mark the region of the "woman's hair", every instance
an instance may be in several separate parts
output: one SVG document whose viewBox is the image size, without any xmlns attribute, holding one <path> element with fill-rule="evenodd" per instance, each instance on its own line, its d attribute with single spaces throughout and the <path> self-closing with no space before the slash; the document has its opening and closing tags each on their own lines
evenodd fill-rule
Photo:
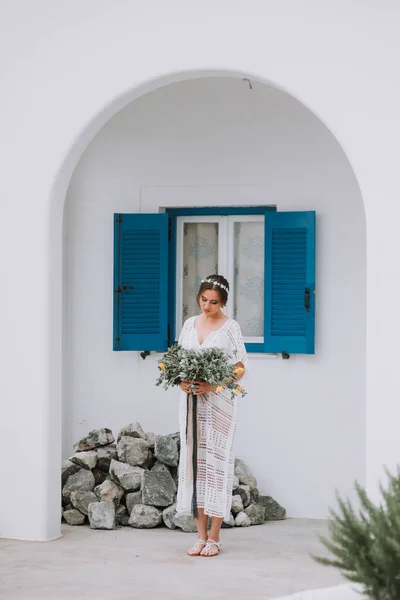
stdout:
<svg viewBox="0 0 400 600">
<path fill-rule="evenodd" d="M 225 306 L 228 300 L 229 284 L 227 280 L 221 275 L 214 274 L 209 276 L 202 280 L 200 286 L 199 291 L 197 295 L 197 302 L 199 306 L 200 295 L 206 290 L 214 290 L 218 292 L 222 305 Z"/>
</svg>

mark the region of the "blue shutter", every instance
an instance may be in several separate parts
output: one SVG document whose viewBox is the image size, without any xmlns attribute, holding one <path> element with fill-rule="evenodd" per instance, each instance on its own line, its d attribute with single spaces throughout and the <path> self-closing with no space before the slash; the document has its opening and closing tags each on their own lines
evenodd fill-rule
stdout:
<svg viewBox="0 0 400 600">
<path fill-rule="evenodd" d="M 168 346 L 168 214 L 115 214 L 114 220 L 114 350 L 166 350 Z"/>
<path fill-rule="evenodd" d="M 315 310 L 315 212 L 277 212 L 265 214 L 265 323 L 264 342 L 265 352 L 314 354 Z"/>
</svg>

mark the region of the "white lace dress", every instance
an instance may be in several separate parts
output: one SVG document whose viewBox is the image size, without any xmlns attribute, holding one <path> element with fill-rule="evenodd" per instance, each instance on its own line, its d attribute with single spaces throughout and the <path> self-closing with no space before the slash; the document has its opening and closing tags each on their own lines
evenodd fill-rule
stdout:
<svg viewBox="0 0 400 600">
<path fill-rule="evenodd" d="M 197 449 L 197 507 L 204 508 L 206 515 L 229 519 L 231 508 L 234 467 L 234 445 L 238 414 L 238 402 L 240 395 L 232 400 L 229 391 L 218 393 L 209 393 L 206 400 L 202 396 L 198 396 Z M 200 346 L 197 333 L 194 327 L 195 316 L 185 322 L 178 342 L 185 348 L 205 349 L 211 347 L 226 348 L 234 363 L 242 362 L 246 368 L 247 356 L 239 324 L 230 318 L 215 332 L 211 332 Z M 179 412 L 180 434 L 181 442 L 177 504 L 177 512 L 186 515 L 192 514 L 193 479 L 192 474 L 192 450 L 190 438 L 187 439 L 187 395 L 181 390 Z"/>
</svg>

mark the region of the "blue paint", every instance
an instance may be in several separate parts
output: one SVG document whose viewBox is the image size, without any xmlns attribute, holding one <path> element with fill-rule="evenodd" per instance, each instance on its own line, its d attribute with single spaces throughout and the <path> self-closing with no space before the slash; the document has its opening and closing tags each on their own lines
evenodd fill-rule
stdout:
<svg viewBox="0 0 400 600">
<path fill-rule="evenodd" d="M 264 353 L 279 353 L 283 351 L 289 354 L 314 354 L 315 322 L 315 212 L 269 213 L 265 218 L 265 272 Z M 305 307 L 306 289 L 308 293 L 309 311 Z"/>
</svg>

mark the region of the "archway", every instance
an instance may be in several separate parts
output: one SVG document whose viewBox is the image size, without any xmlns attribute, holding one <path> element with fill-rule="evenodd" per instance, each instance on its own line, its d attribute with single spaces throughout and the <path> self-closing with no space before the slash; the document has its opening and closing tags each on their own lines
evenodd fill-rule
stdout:
<svg viewBox="0 0 400 600">
<path fill-rule="evenodd" d="M 210 75 L 212 75 L 212 81 L 230 81 L 228 88 L 232 84 L 234 89 L 236 84 L 241 85 L 241 94 L 245 89 L 247 93 L 247 83 L 243 83 L 243 74 L 228 72 L 223 73 L 217 72 L 195 72 L 183 74 L 174 75 L 161 80 L 156 80 L 146 84 L 139 89 L 134 90 L 127 96 L 118 100 L 114 103 L 101 115 L 96 118 L 82 134 L 66 158 L 63 166 L 60 170 L 59 176 L 55 184 L 53 196 L 54 204 L 53 202 L 54 211 L 53 218 L 58 221 L 59 228 L 61 227 L 60 220 L 60 201 L 65 194 L 69 183 L 72 172 L 77 166 L 83 151 L 87 145 L 89 140 L 93 140 L 95 134 L 103 127 L 102 131 L 107 133 L 107 128 L 111 122 L 112 115 L 119 113 L 121 119 L 130 106 L 132 111 L 136 110 L 138 105 L 135 106 L 135 101 L 141 102 L 141 110 L 145 110 L 143 106 L 152 98 L 154 99 L 156 95 L 165 91 L 171 92 L 174 87 L 170 84 L 175 84 L 175 88 L 180 85 L 182 89 L 185 81 L 197 80 L 197 84 L 202 83 L 210 82 Z M 364 215 L 362 201 L 356 180 L 353 172 L 344 153 L 341 149 L 338 143 L 330 132 L 322 125 L 321 121 L 300 103 L 287 93 L 281 90 L 276 86 L 272 86 L 264 82 L 257 83 L 257 78 L 246 77 L 253 80 L 255 84 L 255 92 L 257 87 L 260 89 L 268 88 L 269 92 L 268 98 L 273 104 L 275 112 L 279 104 L 282 108 L 282 102 L 285 98 L 287 104 L 286 109 L 287 113 L 283 112 L 280 117 L 286 117 L 293 111 L 299 110 L 297 117 L 305 120 L 307 127 L 311 127 L 311 129 L 304 130 L 303 133 L 309 133 L 316 136 L 315 139 L 310 139 L 310 148 L 314 142 L 314 151 L 319 147 L 315 143 L 319 144 L 323 138 L 323 148 L 329 147 L 329 152 L 333 152 L 329 156 L 331 161 L 333 155 L 337 160 L 340 156 L 340 169 L 331 174 L 337 179 L 338 175 L 343 177 L 346 185 L 341 189 L 335 189 L 330 191 L 338 194 L 342 201 L 346 198 L 350 198 L 355 202 L 354 206 L 358 206 L 356 212 L 353 216 L 357 221 L 362 235 L 359 239 L 360 246 L 356 246 L 360 251 L 359 259 L 364 261 L 359 272 L 363 275 L 364 279 L 360 278 L 360 288 L 357 288 L 357 292 L 360 293 L 360 298 L 364 298 L 364 308 L 356 314 L 359 321 L 357 321 L 360 325 L 358 343 L 361 339 L 365 339 L 365 230 Z M 317 212 L 323 206 L 319 204 L 318 189 L 324 196 L 324 206 L 329 204 L 329 195 L 322 191 L 324 188 L 323 181 L 319 181 L 316 187 L 306 187 L 301 188 L 301 192 L 296 199 L 293 189 L 287 189 L 285 194 L 276 194 L 279 188 L 275 187 L 274 197 L 278 199 L 282 206 L 288 210 L 299 207 L 311 209 L 316 208 Z M 365 374 L 365 357 L 363 353 L 360 358 L 363 365 L 363 372 L 357 371 L 357 383 L 358 389 L 357 394 L 356 411 L 354 414 L 354 422 L 358 419 L 360 427 L 358 435 L 357 450 L 358 454 L 357 463 L 357 477 L 362 480 L 364 472 L 364 459 L 365 461 L 364 446 L 365 428 L 363 419 L 359 419 L 365 413 L 364 396 Z M 294 379 L 297 388 L 303 386 L 307 386 L 306 382 L 307 378 L 313 377 L 312 368 L 313 370 L 313 357 L 307 360 L 296 359 L 290 363 L 291 375 Z M 59 371 L 59 366 L 61 363 L 61 357 L 57 357 L 57 352 L 51 352 L 51 360 L 55 362 L 51 370 L 53 376 L 54 393 L 56 396 L 56 389 Z M 332 373 L 329 366 L 329 355 L 326 363 L 323 364 L 320 370 L 320 380 L 322 381 L 324 376 L 328 381 Z M 52 301 L 50 305 L 55 307 L 53 317 L 56 328 L 51 330 L 55 332 L 59 326 L 61 321 L 61 316 L 57 307 L 59 306 L 56 301 Z M 330 271 L 334 268 L 334 263 L 335 241 L 331 238 L 331 244 L 327 264 Z M 328 355 L 333 351 L 332 347 L 328 344 L 326 346 L 326 330 L 323 338 L 321 338 L 320 350 L 317 349 L 317 353 L 321 352 Z M 318 429 L 318 423 L 321 424 L 321 418 L 324 416 L 321 412 L 320 419 L 317 423 L 317 433 L 315 441 L 316 446 L 321 443 L 326 436 L 326 433 L 323 428 Z M 59 240 L 53 239 L 52 243 L 58 245 L 58 253 L 52 245 L 53 251 L 51 254 L 53 258 L 56 258 L 53 268 L 57 270 L 57 261 L 59 266 L 60 255 Z M 310 433 L 299 428 L 297 437 L 295 434 L 295 442 L 292 451 L 293 452 L 295 447 L 301 445 L 302 436 L 309 437 Z M 317 394 L 307 409 L 311 413 L 319 410 L 324 406 L 318 405 L 318 398 Z M 295 515 L 310 516 L 316 516 L 313 508 L 310 509 L 310 514 L 305 515 L 303 506 L 300 511 L 292 508 L 291 514 Z M 333 480 L 325 477 L 327 476 L 322 471 L 318 473 L 319 481 L 325 480 L 327 488 L 332 484 Z M 75 178 L 75 198 L 78 199 L 81 193 L 78 188 L 82 189 L 82 179 L 79 184 L 79 179 Z M 278 377 L 282 378 L 282 364 L 275 363 L 271 368 L 271 372 L 280 373 Z M 321 222 L 322 230 L 330 236 L 335 236 L 337 232 L 335 229 L 324 229 L 327 220 Z M 340 207 L 336 207 L 337 209 L 335 213 L 327 216 L 327 218 L 334 218 L 338 222 L 340 219 Z M 285 150 L 293 146 L 294 138 L 289 136 L 284 145 Z M 283 418 L 288 406 L 284 407 L 284 411 L 280 413 L 279 411 L 273 416 L 276 421 Z M 256 178 L 259 184 L 258 188 L 266 190 L 267 186 L 266 182 L 256 176 Z M 328 292 L 334 288 L 325 288 L 325 299 L 333 301 L 333 296 Z M 293 474 L 295 466 L 291 460 L 286 464 L 286 468 Z M 311 166 L 313 161 L 317 161 L 317 151 L 314 154 L 310 155 L 308 165 Z M 346 476 L 349 480 L 353 480 L 355 473 L 351 470 L 352 466 L 350 464 L 350 469 Z M 288 399 L 293 397 L 293 393 L 288 388 L 284 393 Z M 293 178 L 293 166 L 295 163 L 295 156 L 292 156 L 290 173 Z M 341 359 L 346 360 L 346 349 L 343 344 Z M 261 107 L 262 101 L 266 101 L 264 97 L 258 101 L 257 110 L 261 111 Z M 245 417 L 247 429 L 251 428 L 251 419 Z M 279 453 L 279 441 L 275 440 L 274 450 Z M 98 426 L 98 423 L 94 424 L 85 423 L 84 427 Z M 325 165 L 327 156 L 320 152 L 319 155 L 322 160 L 325 158 Z M 255 124 L 260 123 L 261 112 L 258 112 L 257 115 L 258 120 Z M 58 493 L 58 486 L 57 489 L 50 488 L 50 493 Z M 346 275 L 347 278 L 353 276 L 355 272 L 351 271 Z M 338 350 L 340 341 L 337 338 L 335 349 Z M 330 466 L 331 473 L 335 470 L 334 463 Z M 285 443 L 282 443 L 281 452 L 287 447 Z M 250 177 L 251 170 L 247 167 L 247 176 Z M 350 369 L 344 378 L 351 377 Z M 217 185 L 221 185 L 221 182 L 214 178 L 214 183 L 217 182 Z M 346 254 L 346 250 L 343 246 L 342 249 L 345 253 L 342 257 L 343 260 Z M 335 200 L 331 195 L 330 202 L 334 204 Z M 68 303 L 70 299 L 66 293 L 65 299 Z M 293 438 L 295 431 L 292 429 L 290 434 Z M 261 202 L 262 193 L 258 198 L 257 202 Z M 276 471 L 279 471 L 280 465 L 276 464 Z M 277 137 L 275 135 L 274 140 L 276 148 Z M 128 205 L 124 210 L 130 213 Z M 141 366 L 142 370 L 147 368 L 147 362 L 145 366 Z M 90 153 L 86 151 L 86 161 Z M 70 381 L 70 371 L 66 379 Z M 66 331 L 72 332 L 67 328 L 69 327 L 66 323 Z M 79 216 L 75 215 L 74 219 L 79 220 Z M 297 423 L 298 415 L 293 418 Z M 292 123 L 301 123 L 295 119 Z M 187 174 L 185 176 L 187 183 L 189 180 Z M 358 262 L 355 260 L 353 266 L 354 268 Z M 274 387 L 278 385 L 277 380 L 275 380 Z M 224 179 L 226 181 L 227 172 L 225 172 Z M 342 204 L 342 211 L 344 212 L 345 206 Z M 324 291 L 322 288 L 322 300 L 324 296 Z M 260 386 L 262 382 L 261 378 L 258 383 Z M 199 185 L 204 184 L 204 180 L 199 183 Z M 116 210 L 122 210 L 115 205 Z M 297 405 L 295 410 L 297 411 L 300 407 Z M 307 452 L 311 452 L 311 447 L 309 447 Z M 274 488 L 276 488 L 276 482 L 273 482 Z M 78 278 L 75 282 L 79 286 Z M 243 451 L 245 451 L 245 446 L 243 442 Z M 357 256 L 353 256 L 353 259 L 358 259 Z M 339 420 L 336 425 L 340 427 Z M 156 93 L 157 88 L 162 88 Z M 90 145 L 93 148 L 94 141 Z M 261 167 L 258 165 L 258 173 Z M 324 170 L 325 176 L 327 176 L 327 172 Z M 68 228 L 64 230 L 68 234 Z M 339 246 L 336 252 L 340 252 Z M 332 287 L 334 283 L 335 282 L 331 280 Z M 242 107 L 249 106 L 241 104 Z M 158 112 L 159 110 L 161 105 L 158 105 Z M 63 350 L 66 351 L 67 344 Z M 165 200 L 160 203 L 165 204 Z M 146 374 L 146 376 L 150 377 L 150 374 Z M 319 512 L 317 516 L 322 516 Z M 76 206 L 79 205 L 75 200 Z M 350 230 L 346 231 L 349 235 Z M 56 405 L 55 410 L 59 409 Z M 265 413 L 264 417 L 269 416 Z M 222 112 L 219 116 L 222 118 Z M 281 166 L 284 164 L 281 160 Z M 175 182 L 177 180 L 175 173 Z M 216 202 L 217 196 L 214 196 Z M 115 423 L 116 428 L 119 425 Z M 120 423 L 121 426 L 126 423 Z M 303 459 L 306 460 L 306 454 Z M 354 306 L 355 305 L 356 303 L 354 298 Z M 302 399 L 307 398 L 305 395 Z M 278 494 L 282 491 L 279 489 Z M 197 91 L 201 88 L 201 84 Z M 275 181 L 275 185 L 279 184 Z M 53 293 L 57 293 L 56 289 Z M 272 377 L 276 376 L 272 373 Z M 324 388 L 320 388 L 319 392 Z M 328 418 L 331 422 L 331 417 Z M 274 489 L 275 494 L 277 489 Z M 324 145 L 326 141 L 327 146 Z M 309 171 L 310 178 L 311 171 Z M 325 309 L 327 305 L 325 302 Z M 270 149 L 273 147 L 271 144 Z M 114 118 L 118 119 L 118 116 Z M 342 193 L 341 197 L 339 193 Z M 66 286 L 64 289 L 67 290 Z"/>
</svg>

